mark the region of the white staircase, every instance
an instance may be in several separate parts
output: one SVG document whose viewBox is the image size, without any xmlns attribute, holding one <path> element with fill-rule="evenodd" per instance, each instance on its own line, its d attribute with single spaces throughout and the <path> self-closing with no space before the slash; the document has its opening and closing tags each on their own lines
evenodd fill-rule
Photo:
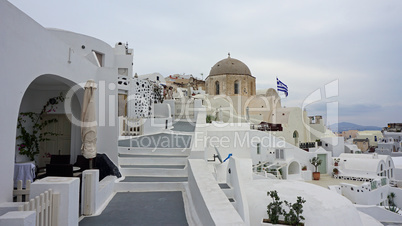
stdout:
<svg viewBox="0 0 402 226">
<path fill-rule="evenodd" d="M 177 191 L 183 189 L 183 183 L 187 183 L 187 179 L 188 175 L 187 170 L 187 159 L 190 153 L 190 148 L 156 148 L 124 147 L 119 147 L 119 156 L 118 160 L 121 173 L 125 179 L 115 184 L 115 191 Z"/>
</svg>

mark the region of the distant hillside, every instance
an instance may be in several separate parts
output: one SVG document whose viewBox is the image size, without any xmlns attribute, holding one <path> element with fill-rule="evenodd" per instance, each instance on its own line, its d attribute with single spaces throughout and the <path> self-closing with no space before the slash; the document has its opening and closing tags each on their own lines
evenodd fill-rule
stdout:
<svg viewBox="0 0 402 226">
<path fill-rule="evenodd" d="M 340 133 L 344 131 L 353 130 L 363 131 L 364 130 L 379 130 L 383 129 L 381 127 L 373 126 L 364 126 L 351 123 L 345 122 L 339 122 L 341 123 L 334 124 L 330 126 L 330 129 L 334 132 L 338 132 Z"/>
</svg>

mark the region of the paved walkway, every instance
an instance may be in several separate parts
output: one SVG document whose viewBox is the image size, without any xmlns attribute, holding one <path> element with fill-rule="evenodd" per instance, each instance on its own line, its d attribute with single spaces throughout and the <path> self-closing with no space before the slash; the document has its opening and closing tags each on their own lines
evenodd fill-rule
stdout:
<svg viewBox="0 0 402 226">
<path fill-rule="evenodd" d="M 101 215 L 93 217 L 86 217 L 79 222 L 79 226 L 107 226 L 152 225 L 188 225 L 185 214 L 182 192 L 178 191 L 173 192 L 122 192 L 115 195 Z"/>
</svg>

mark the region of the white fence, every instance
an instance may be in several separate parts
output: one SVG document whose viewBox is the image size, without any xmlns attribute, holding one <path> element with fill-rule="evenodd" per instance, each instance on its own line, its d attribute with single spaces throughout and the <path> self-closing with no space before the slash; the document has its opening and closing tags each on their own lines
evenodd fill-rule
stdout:
<svg viewBox="0 0 402 226">
<path fill-rule="evenodd" d="M 22 180 L 19 180 L 17 183 L 17 189 L 14 189 L 13 193 L 14 194 L 12 195 L 17 197 L 17 202 L 22 202 L 24 196 L 24 201 L 25 201 L 29 200 L 29 196 L 31 181 L 29 180 L 26 181 L 26 187 L 24 190 L 22 186 L 23 185 Z"/>
<path fill-rule="evenodd" d="M 119 116 L 119 135 L 122 136 L 138 136 L 142 134 L 142 126 L 144 122 L 143 121 L 141 118 L 137 119 L 125 117 L 123 116 Z"/>
<path fill-rule="evenodd" d="M 57 226 L 58 219 L 57 218 L 57 214 L 52 214 L 58 212 L 58 208 L 60 200 L 60 195 L 57 193 L 55 193 L 50 189 L 46 191 L 28 202 L 25 203 L 24 206 L 19 207 L 18 211 L 36 211 L 36 226 Z M 29 197 L 29 188 L 27 182 L 27 188 L 24 192 L 28 192 L 28 196 L 25 196 L 27 200 Z M 22 193 L 22 191 L 17 190 L 13 192 Z M 19 180 L 18 184 L 21 182 Z M 30 180 L 29 183 L 30 186 Z M 17 197 L 18 200 L 18 194 Z M 22 185 L 22 180 L 21 183 Z"/>
</svg>

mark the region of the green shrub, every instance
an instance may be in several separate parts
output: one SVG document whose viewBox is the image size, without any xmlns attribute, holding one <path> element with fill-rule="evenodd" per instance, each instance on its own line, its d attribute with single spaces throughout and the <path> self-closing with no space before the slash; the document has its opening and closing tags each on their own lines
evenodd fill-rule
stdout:
<svg viewBox="0 0 402 226">
<path fill-rule="evenodd" d="M 212 123 L 212 121 L 215 121 L 215 117 L 211 115 L 207 115 L 206 118 L 206 123 Z"/>
<path fill-rule="evenodd" d="M 296 203 L 291 203 L 285 200 L 284 202 L 280 201 L 280 199 L 276 190 L 272 190 L 274 191 L 268 191 L 266 196 L 270 196 L 272 198 L 272 202 L 267 206 L 267 211 L 270 222 L 270 223 L 275 224 L 282 223 L 280 224 L 297 225 L 301 225 L 301 221 L 306 219 L 301 215 L 303 212 L 303 204 L 307 201 L 298 195 Z M 289 208 L 288 212 L 282 208 L 282 203 L 283 203 Z M 284 217 L 284 223 L 283 221 L 279 222 L 279 218 L 282 214 Z"/>
<path fill-rule="evenodd" d="M 277 224 L 279 221 L 279 217 L 283 212 L 282 208 L 281 206 L 283 202 L 279 198 L 276 190 L 272 191 L 268 191 L 266 196 L 270 196 L 272 198 L 272 202 L 267 206 L 267 212 L 270 220 L 272 224 Z"/>
<path fill-rule="evenodd" d="M 299 225 L 301 221 L 306 219 L 301 215 L 303 211 L 303 203 L 307 202 L 302 197 L 298 196 L 297 199 L 296 203 L 291 204 L 293 203 L 287 202 L 285 199 L 284 203 L 289 207 L 289 212 L 284 211 L 285 223 L 292 225 Z"/>
</svg>

